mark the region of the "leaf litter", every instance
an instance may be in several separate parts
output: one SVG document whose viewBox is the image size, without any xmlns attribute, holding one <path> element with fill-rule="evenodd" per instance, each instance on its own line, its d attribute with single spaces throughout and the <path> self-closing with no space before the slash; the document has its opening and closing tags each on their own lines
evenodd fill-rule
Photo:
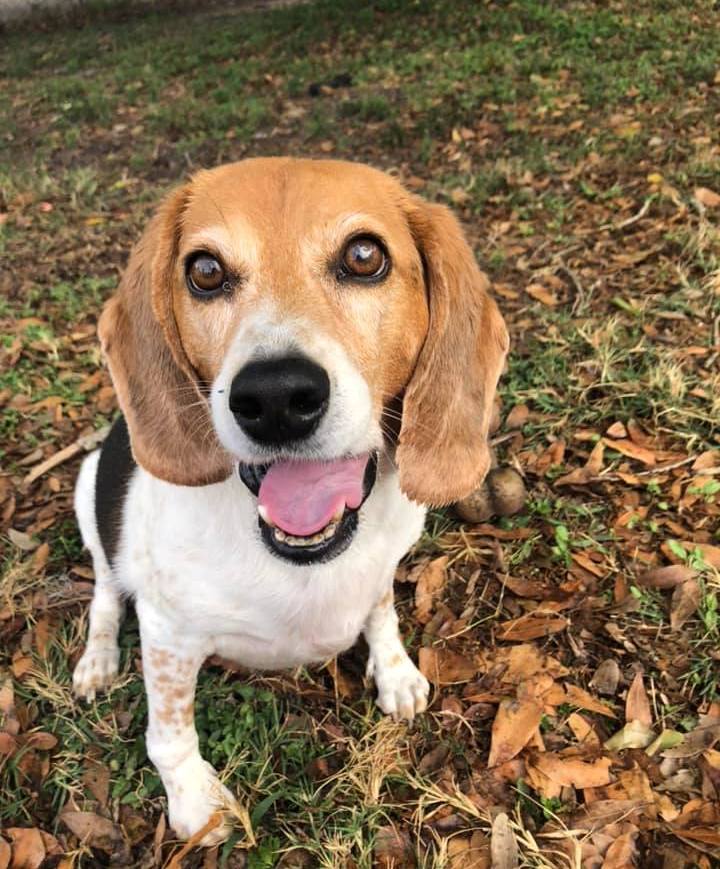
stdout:
<svg viewBox="0 0 720 869">
<path fill-rule="evenodd" d="M 608 61 L 614 40 L 632 39 L 636 17 L 659 44 L 652 79 L 593 104 L 593 79 L 579 74 L 577 55 L 541 75 L 517 67 L 535 39 L 561 56 L 566 47 L 541 15 L 524 33 L 519 7 L 463 3 L 446 10 L 448 47 L 467 30 L 452 15 L 475 15 L 478 28 L 508 27 L 490 42 L 517 52 L 496 60 L 496 76 L 513 94 L 472 95 L 472 110 L 458 122 L 470 83 L 425 36 L 445 24 L 421 8 L 426 93 L 439 81 L 430 116 L 416 89 L 417 61 L 401 66 L 416 47 L 403 13 L 373 10 L 384 26 L 395 26 L 395 68 L 380 56 L 361 78 L 310 97 L 274 68 L 242 98 L 266 100 L 267 126 L 182 139 L 170 114 L 156 119 L 133 75 L 123 82 L 115 128 L 93 118 L 93 99 L 82 107 L 35 91 L 69 36 L 32 33 L 17 38 L 15 54 L 39 51 L 36 74 L 1 72 L 17 131 L 7 130 L 14 161 L 35 173 L 17 143 L 32 141 L 49 174 L 38 188 L 9 170 L 0 180 L 0 233 L 15 262 L 33 261 L 37 274 L 1 274 L 3 445 L 0 510 L 8 554 L 0 594 L 0 775 L 13 794 L 1 807 L 0 867 L 56 864 L 68 869 L 82 848 L 93 860 L 131 865 L 291 865 L 285 846 L 338 866 L 389 865 L 626 867 L 631 865 L 710 866 L 720 858 L 720 741 L 718 596 L 720 561 L 720 440 L 719 436 L 720 248 L 718 229 L 717 66 L 680 65 L 682 101 L 662 74 L 682 42 L 718 32 L 704 5 L 694 3 L 664 32 L 662 17 L 618 4 L 606 11 L 595 51 Z M 374 723 L 362 677 L 362 657 L 353 653 L 317 672 L 252 678 L 289 709 L 283 722 L 323 749 L 294 773 L 305 799 L 280 797 L 291 777 L 281 775 L 287 733 L 265 764 L 277 777 L 260 785 L 241 776 L 245 755 L 228 763 L 230 783 L 248 793 L 250 807 L 275 798 L 252 828 L 258 845 L 240 833 L 227 853 L 206 857 L 172 842 L 142 749 L 143 710 L 133 651 L 127 650 L 125 681 L 98 714 L 72 703 L 68 676 L 79 652 L 93 573 L 72 526 L 72 486 L 81 456 L 100 441 L 115 409 L 114 391 L 97 355 L 95 319 L 154 200 L 192 166 L 272 152 L 349 156 L 393 169 L 412 188 L 455 207 L 491 277 L 513 337 L 513 353 L 502 385 L 507 413 L 497 436 L 497 457 L 521 473 L 531 495 L 520 516 L 467 525 L 433 512 L 423 541 L 398 572 L 397 595 L 403 630 L 433 688 L 431 709 L 416 727 L 368 742 Z M 366 816 L 363 830 L 308 822 L 307 793 L 321 806 L 325 792 L 348 765 L 352 772 L 332 798 L 350 810 L 359 802 L 351 780 L 367 783 L 379 810 Z M 329 24 L 318 25 L 318 61 L 328 69 L 355 56 Z M 582 14 L 555 12 L 572 34 L 592 9 L 581 3 Z M 178 100 L 190 91 L 181 71 L 164 83 Z M 247 675 L 215 669 L 209 679 L 245 683 Z M 77 174 L 78 165 L 93 171 L 101 184 Z M 229 55 L 213 71 L 232 74 Z M 269 65 L 275 48 L 255 61 Z"/>
</svg>

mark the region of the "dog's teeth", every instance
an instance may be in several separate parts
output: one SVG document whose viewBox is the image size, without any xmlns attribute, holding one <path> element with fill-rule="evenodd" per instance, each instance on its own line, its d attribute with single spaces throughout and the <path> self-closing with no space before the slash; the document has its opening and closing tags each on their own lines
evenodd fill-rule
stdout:
<svg viewBox="0 0 720 869">
<path fill-rule="evenodd" d="M 285 542 L 288 540 L 288 536 L 281 530 L 275 527 L 274 531 L 274 535 L 277 540 L 281 542 Z"/>
<path fill-rule="evenodd" d="M 342 504 L 336 511 L 332 518 L 331 522 L 336 522 L 341 520 L 345 510 L 345 504 Z"/>
<path fill-rule="evenodd" d="M 331 522 L 324 530 L 323 535 L 323 539 L 328 540 L 332 538 L 335 534 L 337 530 L 337 524 Z"/>
<path fill-rule="evenodd" d="M 257 506 L 258 513 L 260 517 L 265 523 L 271 527 L 275 527 L 275 523 L 270 519 L 268 512 L 265 506 L 261 505 Z"/>
</svg>

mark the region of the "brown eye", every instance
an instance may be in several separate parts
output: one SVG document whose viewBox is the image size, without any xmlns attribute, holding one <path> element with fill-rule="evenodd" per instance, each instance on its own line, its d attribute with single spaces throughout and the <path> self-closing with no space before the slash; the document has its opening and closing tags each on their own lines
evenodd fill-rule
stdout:
<svg viewBox="0 0 720 869">
<path fill-rule="evenodd" d="M 389 260 L 384 249 L 378 241 L 370 237 L 363 236 L 352 239 L 345 248 L 342 258 L 341 267 L 341 276 L 365 279 L 380 279 L 386 275 L 389 267 Z"/>
<path fill-rule="evenodd" d="M 209 253 L 201 253 L 196 255 L 189 261 L 186 273 L 186 277 L 189 289 L 193 293 L 200 296 L 212 295 L 226 288 L 228 284 L 225 271 L 219 261 Z"/>
</svg>

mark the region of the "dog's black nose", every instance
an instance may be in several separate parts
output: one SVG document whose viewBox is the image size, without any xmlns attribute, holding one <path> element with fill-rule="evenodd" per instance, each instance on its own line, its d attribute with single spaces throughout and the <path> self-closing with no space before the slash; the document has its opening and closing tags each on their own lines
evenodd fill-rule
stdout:
<svg viewBox="0 0 720 869">
<path fill-rule="evenodd" d="M 232 381 L 229 398 L 229 406 L 238 424 L 247 435 L 256 441 L 265 444 L 280 444 L 308 437 L 314 430 L 327 409 L 330 392 L 330 383 L 326 370 L 305 357 L 286 357 L 274 359 L 253 361 L 244 366 Z"/>
</svg>

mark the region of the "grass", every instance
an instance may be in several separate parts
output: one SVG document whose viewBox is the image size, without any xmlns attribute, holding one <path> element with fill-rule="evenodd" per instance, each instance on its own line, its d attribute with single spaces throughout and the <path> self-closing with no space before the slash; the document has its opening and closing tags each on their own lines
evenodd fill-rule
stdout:
<svg viewBox="0 0 720 869">
<path fill-rule="evenodd" d="M 100 376 L 94 325 L 101 303 L 115 287 L 129 249 L 161 194 L 196 168 L 253 155 L 277 153 L 357 159 L 395 172 L 422 195 L 451 205 L 462 218 L 511 328 L 514 348 L 500 388 L 505 408 L 528 405 L 521 433 L 497 447 L 501 458 L 522 467 L 532 493 L 523 513 L 494 523 L 509 539 L 496 540 L 458 524 L 448 511 L 433 511 L 407 567 L 442 553 L 450 555 L 451 575 L 441 598 L 452 639 L 440 637 L 413 619 L 411 586 L 397 584 L 404 633 L 412 652 L 427 644 L 469 655 L 496 645 L 496 621 L 517 617 L 537 604 L 507 591 L 501 576 L 548 581 L 558 599 L 579 579 L 578 557 L 593 557 L 600 566 L 569 611 L 573 632 L 538 640 L 587 685 L 598 662 L 612 653 L 663 685 L 666 727 L 691 723 L 717 697 L 718 573 L 672 541 L 686 538 L 720 546 L 716 474 L 698 478 L 687 464 L 659 473 L 606 446 L 602 477 L 578 487 L 557 482 L 582 464 L 612 424 L 639 421 L 653 448 L 670 457 L 697 456 L 720 445 L 720 377 L 717 360 L 720 313 L 720 237 L 716 210 L 698 208 L 694 187 L 717 188 L 717 19 L 710 1 L 596 4 L 591 2 L 383 0 L 370 4 L 323 1 L 261 12 L 182 5 L 118 14 L 111 5 L 91 6 L 80 18 L 4 33 L 0 67 L 0 256 L 11 265 L 0 272 L 1 485 L 5 524 L 50 547 L 46 565 L 6 541 L 0 613 L 3 677 L 11 679 L 26 728 L 51 732 L 59 742 L 51 753 L 27 749 L 0 762 L 2 825 L 37 825 L 60 838 L 67 833 L 57 815 L 71 797 L 81 807 L 148 826 L 132 847 L 140 861 L 163 806 L 161 789 L 143 749 L 145 703 L 137 667 L 137 628 L 132 619 L 123 632 L 122 679 L 108 697 L 82 707 L 70 695 L 70 673 L 83 645 L 86 561 L 70 509 L 77 460 L 61 465 L 28 489 L 21 479 L 40 460 L 108 421 L 115 412 L 106 372 Z M 454 866 L 453 849 L 476 832 L 486 846 L 491 815 L 467 797 L 483 786 L 492 718 L 448 726 L 441 703 L 463 702 L 462 687 L 440 688 L 433 710 L 409 732 L 381 719 L 360 679 L 362 660 L 353 655 L 343 664 L 354 678 L 351 696 L 340 697 L 327 670 L 247 679 L 213 665 L 202 672 L 197 710 L 202 747 L 249 809 L 252 835 L 241 829 L 219 855 L 220 865 L 275 866 L 369 866 L 387 826 L 406 835 L 419 866 Z M 482 798 L 505 809 L 527 865 L 563 865 L 554 840 L 542 839 L 542 825 L 567 813 L 519 779 Z M 642 565 L 664 563 L 664 550 L 699 570 L 699 606 L 679 635 L 669 630 L 670 594 L 636 585 Z M 109 771 L 109 798 L 103 807 L 83 782 L 90 759 Z M 444 768 L 420 775 L 416 765 L 439 744 L 451 748 Z M 608 652 L 608 622 L 635 643 L 632 661 L 614 638 Z M 544 723 L 554 740 L 562 732 L 560 709 Z M 524 291 L 535 283 L 555 299 L 546 305 Z M 37 646 L 37 628 L 47 618 L 45 651 Z M 97 865 L 87 846 L 75 865 Z M 21 657 L 32 663 L 19 677 L 12 671 Z M 617 578 L 628 586 L 627 598 L 617 600 Z"/>
</svg>

